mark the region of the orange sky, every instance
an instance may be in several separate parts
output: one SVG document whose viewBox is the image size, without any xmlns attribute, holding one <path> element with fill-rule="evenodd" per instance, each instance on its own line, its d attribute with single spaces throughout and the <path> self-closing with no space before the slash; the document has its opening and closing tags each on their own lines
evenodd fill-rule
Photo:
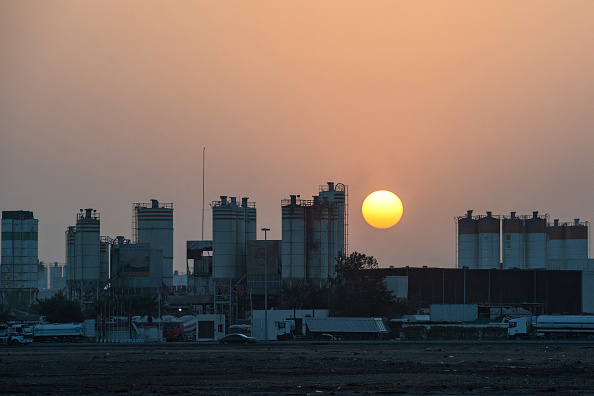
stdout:
<svg viewBox="0 0 594 396">
<path fill-rule="evenodd" d="M 131 237 L 132 202 L 174 202 L 175 268 L 185 271 L 185 240 L 200 239 L 202 191 L 202 147 L 206 147 L 206 203 L 223 196 L 248 196 L 258 208 L 258 228 L 271 227 L 270 238 L 281 239 L 281 200 L 292 194 L 316 195 L 319 185 L 331 180 L 349 185 L 349 248 L 377 257 L 381 266 L 455 266 L 455 217 L 467 211 L 528 214 L 536 210 L 562 220 L 593 220 L 594 74 L 594 2 L 590 1 L 228 1 L 0 1 L 0 210 L 31 210 L 40 221 L 39 260 L 64 262 L 65 228 L 75 223 L 78 208 L 92 207 L 101 213 L 102 235 Z M 366 195 L 379 188 L 395 192 L 404 202 L 404 216 L 395 228 L 380 231 L 365 224 L 359 209 Z M 207 210 L 205 236 L 211 238 L 211 216 Z"/>
</svg>

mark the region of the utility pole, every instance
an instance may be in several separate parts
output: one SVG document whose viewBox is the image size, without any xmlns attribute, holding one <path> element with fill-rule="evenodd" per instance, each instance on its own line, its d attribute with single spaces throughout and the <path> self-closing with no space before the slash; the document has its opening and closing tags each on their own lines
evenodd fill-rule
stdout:
<svg viewBox="0 0 594 396">
<path fill-rule="evenodd" d="M 263 230 L 265 234 L 265 258 L 264 262 L 265 282 L 265 337 L 265 341 L 268 341 L 268 285 L 268 278 L 267 274 L 268 270 L 267 255 L 267 232 L 271 230 L 268 228 L 262 228 L 262 232 Z"/>
</svg>

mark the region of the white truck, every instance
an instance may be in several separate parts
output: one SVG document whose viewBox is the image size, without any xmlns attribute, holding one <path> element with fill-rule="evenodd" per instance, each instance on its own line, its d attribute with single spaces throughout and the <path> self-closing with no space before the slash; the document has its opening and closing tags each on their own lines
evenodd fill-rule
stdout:
<svg viewBox="0 0 594 396">
<path fill-rule="evenodd" d="M 14 324 L 12 325 L 0 325 L 0 344 L 8 345 L 13 346 L 25 345 L 29 344 L 33 342 L 33 330 L 31 325 L 25 324 Z"/>
<path fill-rule="evenodd" d="M 539 338 L 581 338 L 590 336 L 594 336 L 594 315 L 541 315 L 529 317 L 529 316 L 512 319 L 509 322 L 508 335 L 510 339 L 529 338 L 531 335 Z"/>
<path fill-rule="evenodd" d="M 381 318 L 343 317 L 334 317 L 320 318 L 307 317 L 295 319 L 291 318 L 279 321 L 276 325 L 277 331 L 277 340 L 310 339 L 319 339 L 332 340 L 336 339 L 343 340 L 382 339 L 388 338 L 388 331 Z"/>
</svg>

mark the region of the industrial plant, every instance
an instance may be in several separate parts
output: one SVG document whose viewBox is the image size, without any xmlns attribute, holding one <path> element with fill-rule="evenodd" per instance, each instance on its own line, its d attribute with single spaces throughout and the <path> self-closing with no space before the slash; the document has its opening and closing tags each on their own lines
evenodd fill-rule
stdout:
<svg viewBox="0 0 594 396">
<path fill-rule="evenodd" d="M 274 331 L 268 318 L 268 308 L 277 309 L 271 316 L 283 322 L 287 313 L 278 309 L 283 286 L 295 283 L 322 286 L 335 276 L 338 254 L 348 254 L 348 185 L 329 182 L 320 186 L 317 194 L 307 199 L 295 194 L 281 200 L 282 221 L 281 240 L 270 240 L 265 227 L 263 240 L 258 238 L 256 203 L 248 198 L 222 195 L 210 204 L 212 211 L 212 240 L 186 240 L 186 273 L 181 275 L 173 269 L 173 239 L 174 219 L 173 204 L 152 199 L 147 203 L 133 203 L 132 208 L 132 237 L 101 235 L 101 215 L 93 208 L 79 209 L 74 225 L 67 227 L 65 234 L 66 263 L 43 263 L 38 260 L 38 221 L 30 211 L 2 211 L 2 254 L 0 291 L 3 304 L 25 308 L 38 298 L 44 298 L 62 289 L 69 297 L 85 304 L 142 295 L 159 296 L 159 306 L 179 313 L 196 327 L 195 340 L 219 339 L 232 326 L 252 326 L 253 334 L 264 339 L 274 339 Z M 378 270 L 394 296 L 422 312 L 437 306 L 475 306 L 479 314 L 493 317 L 493 312 L 529 312 L 536 315 L 559 313 L 594 313 L 594 263 L 589 257 L 589 224 L 576 218 L 570 222 L 550 221 L 548 214 L 517 215 L 515 211 L 507 215 L 474 215 L 470 209 L 465 215 L 455 217 L 457 268 L 382 268 Z M 290 315 L 314 315 L 313 311 L 297 310 Z M 317 311 L 316 316 L 323 317 L 329 313 Z"/>
</svg>

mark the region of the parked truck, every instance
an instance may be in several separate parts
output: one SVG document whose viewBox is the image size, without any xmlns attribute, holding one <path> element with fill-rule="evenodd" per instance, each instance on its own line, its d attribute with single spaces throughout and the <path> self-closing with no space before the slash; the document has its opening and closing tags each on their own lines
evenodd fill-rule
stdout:
<svg viewBox="0 0 594 396">
<path fill-rule="evenodd" d="M 18 324 L 6 325 L 2 324 L 0 327 L 0 344 L 14 346 L 25 345 L 29 344 L 33 342 L 33 333 L 32 326 L 27 324 Z"/>
<path fill-rule="evenodd" d="M 536 337 L 541 338 L 582 338 L 594 336 L 594 315 L 541 315 L 529 317 L 529 316 L 512 319 L 509 320 L 508 336 L 512 339 Z"/>
<path fill-rule="evenodd" d="M 277 322 L 277 340 L 310 339 L 326 339 L 351 340 L 374 339 L 383 339 L 388 338 L 388 332 L 381 318 L 341 317 L 318 318 L 307 317 L 295 319 L 291 318 Z"/>
<path fill-rule="evenodd" d="M 84 336 L 82 323 L 56 324 L 44 323 L 44 324 L 36 324 L 33 330 L 35 342 L 73 342 L 82 340 Z"/>
</svg>

